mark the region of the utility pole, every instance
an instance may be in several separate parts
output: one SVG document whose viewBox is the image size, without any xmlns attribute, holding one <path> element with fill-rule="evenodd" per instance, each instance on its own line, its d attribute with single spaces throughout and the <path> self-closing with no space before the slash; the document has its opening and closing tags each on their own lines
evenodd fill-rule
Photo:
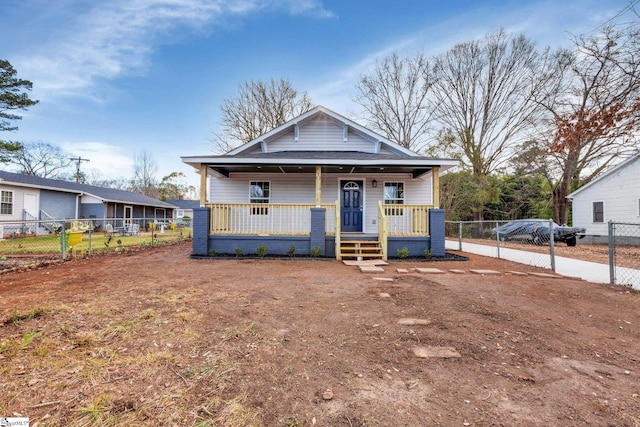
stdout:
<svg viewBox="0 0 640 427">
<path fill-rule="evenodd" d="M 76 165 L 76 183 L 79 183 L 80 177 L 80 168 L 81 162 L 87 162 L 91 161 L 88 159 L 84 159 L 79 156 L 76 158 L 69 158 L 70 160 L 75 161 Z"/>
</svg>

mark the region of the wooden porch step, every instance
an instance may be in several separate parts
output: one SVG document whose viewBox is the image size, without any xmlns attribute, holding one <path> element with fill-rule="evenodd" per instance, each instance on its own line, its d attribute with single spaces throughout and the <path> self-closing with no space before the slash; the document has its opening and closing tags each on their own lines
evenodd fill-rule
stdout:
<svg viewBox="0 0 640 427">
<path fill-rule="evenodd" d="M 382 258 L 382 249 L 379 241 L 375 240 L 344 240 L 340 242 L 340 254 L 341 258 L 371 259 Z"/>
</svg>

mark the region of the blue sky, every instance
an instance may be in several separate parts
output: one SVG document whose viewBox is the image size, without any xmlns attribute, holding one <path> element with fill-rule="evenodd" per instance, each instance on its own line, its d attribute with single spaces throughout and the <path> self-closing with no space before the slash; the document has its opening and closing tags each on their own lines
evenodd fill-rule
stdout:
<svg viewBox="0 0 640 427">
<path fill-rule="evenodd" d="M 73 155 L 91 159 L 81 167 L 86 172 L 96 171 L 103 178 L 131 177 L 134 156 L 146 149 L 158 164 L 158 179 L 174 170 L 186 173 L 191 184 L 198 185 L 197 175 L 180 161 L 180 156 L 212 154 L 211 135 L 219 129 L 221 101 L 237 93 L 238 85 L 248 80 L 289 79 L 298 90 L 307 90 L 313 102 L 349 116 L 360 111 L 353 101 L 357 79 L 374 65 L 376 60 L 391 53 L 412 54 L 422 49 L 429 54 L 441 53 L 458 43 L 480 37 L 503 26 L 508 32 L 523 33 L 541 46 L 569 46 L 570 35 L 592 31 L 627 5 L 627 0 L 542 0 L 528 1 L 452 0 L 446 1 L 414 0 L 172 0 L 0 0 L 0 58 L 10 60 L 21 78 L 33 81 L 31 97 L 41 102 L 24 113 L 17 132 L 1 135 L 6 139 L 28 142 L 42 141 L 58 145 Z"/>
</svg>

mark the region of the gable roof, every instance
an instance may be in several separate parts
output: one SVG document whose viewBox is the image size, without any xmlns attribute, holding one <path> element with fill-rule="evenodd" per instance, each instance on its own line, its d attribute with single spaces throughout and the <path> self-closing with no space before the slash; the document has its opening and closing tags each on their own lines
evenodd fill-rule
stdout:
<svg viewBox="0 0 640 427">
<path fill-rule="evenodd" d="M 404 147 L 381 136 L 376 133 L 341 115 L 320 105 L 297 117 L 247 143 L 240 146 L 226 153 L 231 156 L 250 151 L 256 146 L 260 144 L 264 141 L 278 136 L 289 131 L 298 125 L 301 125 L 321 115 L 325 115 L 334 121 L 341 124 L 373 141 L 379 142 L 387 146 L 387 148 L 395 152 L 409 156 L 418 156 L 418 154 Z"/>
<path fill-rule="evenodd" d="M 602 174 L 588 183 L 566 196 L 566 198 L 571 199 L 581 192 L 593 186 L 598 184 L 599 182 L 625 168 L 636 161 L 640 160 L 640 152 L 612 167 Z"/>
<path fill-rule="evenodd" d="M 72 182 L 38 177 L 29 175 L 0 171 L 0 183 L 6 183 L 14 186 L 35 188 L 72 193 L 80 195 L 86 194 L 100 199 L 104 202 L 128 203 L 132 204 L 166 208 L 174 208 L 174 206 L 168 203 L 137 193 L 127 191 Z"/>
<path fill-rule="evenodd" d="M 442 171 L 460 165 L 458 160 L 425 157 L 389 140 L 342 116 L 322 106 L 317 106 L 311 110 L 267 133 L 222 155 L 182 156 L 182 161 L 200 171 L 201 166 L 206 166 L 207 170 L 224 177 L 229 177 L 231 172 L 300 173 L 314 173 L 318 165 L 328 172 L 339 173 L 344 170 L 360 173 L 393 172 L 411 172 L 416 179 L 437 167 Z M 291 133 L 297 138 L 298 127 L 313 120 L 327 118 L 343 127 L 344 134 L 354 133 L 371 142 L 371 151 L 323 150 L 321 146 L 316 150 L 283 150 L 267 152 L 266 147 L 269 142 Z"/>
</svg>

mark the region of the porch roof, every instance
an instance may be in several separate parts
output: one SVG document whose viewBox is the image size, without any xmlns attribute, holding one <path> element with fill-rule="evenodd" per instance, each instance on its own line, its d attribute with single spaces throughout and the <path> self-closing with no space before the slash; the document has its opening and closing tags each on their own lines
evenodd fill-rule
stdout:
<svg viewBox="0 0 640 427">
<path fill-rule="evenodd" d="M 414 178 L 429 172 L 435 167 L 439 167 L 443 171 L 458 165 L 458 160 L 433 158 L 400 154 L 369 153 L 354 151 L 281 151 L 266 153 L 240 153 L 233 155 L 182 157 L 183 162 L 197 169 L 202 165 L 206 165 L 214 173 L 227 177 L 233 172 L 292 173 L 315 173 L 315 166 L 321 166 L 324 172 L 329 173 L 412 173 Z"/>
</svg>

